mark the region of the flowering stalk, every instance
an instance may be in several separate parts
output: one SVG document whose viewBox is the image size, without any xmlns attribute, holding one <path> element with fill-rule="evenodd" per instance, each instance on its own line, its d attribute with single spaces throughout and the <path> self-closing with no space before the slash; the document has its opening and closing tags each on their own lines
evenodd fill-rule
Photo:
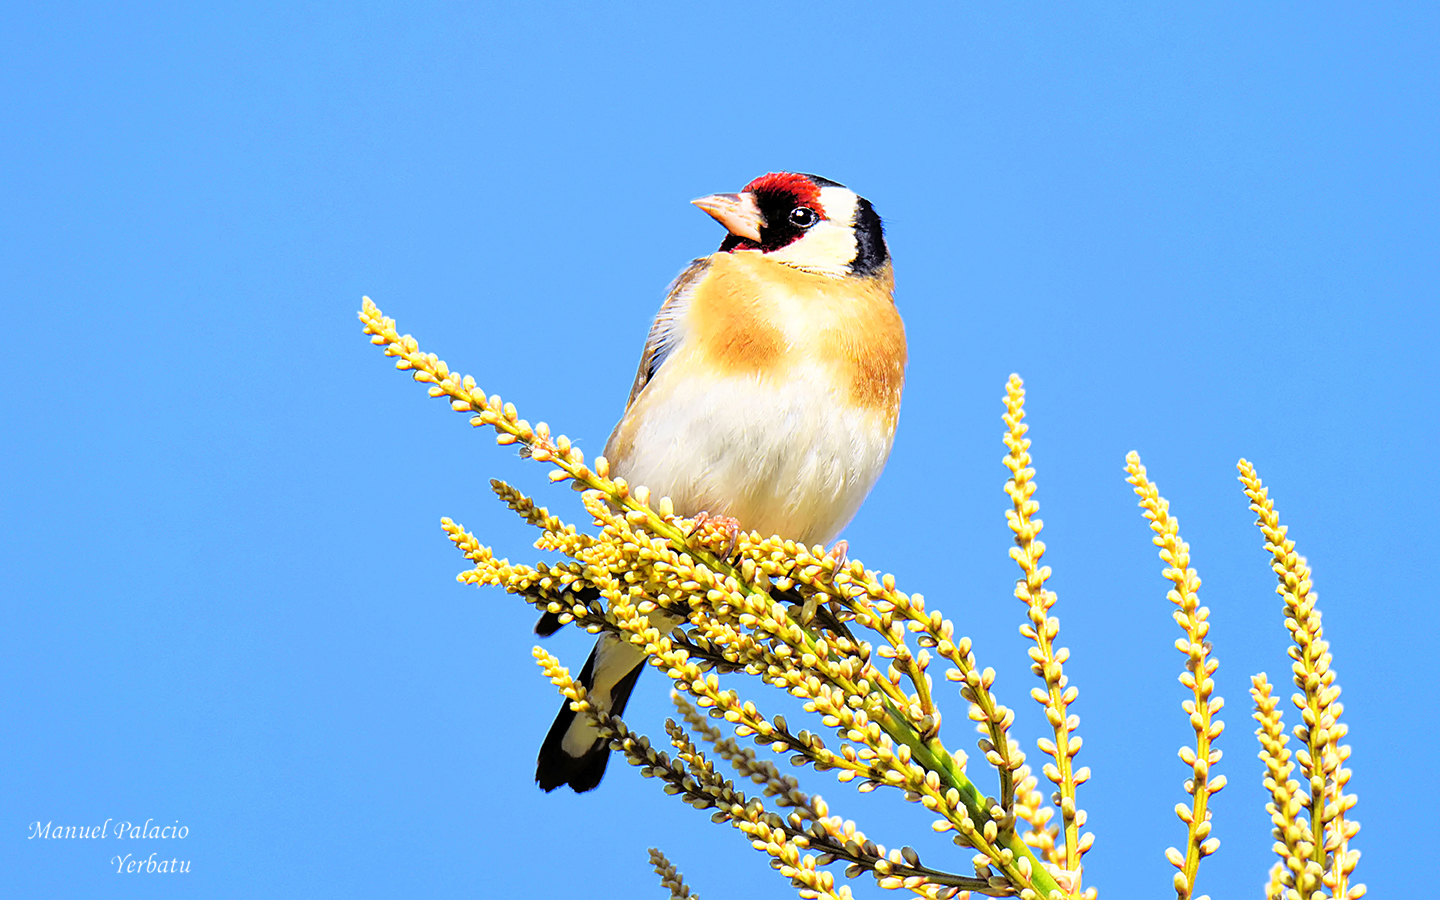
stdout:
<svg viewBox="0 0 1440 900">
<path fill-rule="evenodd" d="M 1038 538 L 1044 523 L 1034 516 L 1040 504 L 1032 498 L 1036 488 L 1024 418 L 1024 387 L 1018 375 L 1012 374 L 1007 383 L 1005 422 L 1008 428 L 1004 438 L 1008 451 L 1004 461 L 1012 476 L 1004 488 L 1014 507 L 1005 513 L 1017 545 L 1009 551 L 1025 576 L 1016 584 L 1015 597 L 1027 605 L 1028 621 L 1019 631 L 1036 645 L 1029 650 L 1033 672 L 1044 681 L 1045 689 L 1033 688 L 1032 697 L 1043 706 L 1053 734 L 1053 741 L 1041 740 L 1038 746 L 1055 760 L 1041 769 L 1056 787 L 1065 838 L 1063 849 L 1064 869 L 1079 873 L 1083 856 L 1093 842 L 1093 834 L 1080 834 L 1087 814 L 1077 806 L 1076 789 L 1090 777 L 1089 767 L 1074 768 L 1074 758 L 1083 745 L 1080 737 L 1074 734 L 1080 718 L 1067 712 L 1078 695 L 1078 688 L 1069 685 L 1062 666 L 1069 656 L 1068 649 L 1053 646 L 1059 630 L 1058 619 L 1048 614 L 1058 597 L 1044 586 L 1052 570 L 1039 564 L 1046 547 Z M 1002 794 L 1010 787 L 1002 769 Z"/>
<path fill-rule="evenodd" d="M 685 884 L 682 875 L 678 870 L 658 848 L 650 848 L 649 853 L 651 865 L 661 880 L 662 887 L 670 891 L 671 900 L 699 900 L 698 895 L 694 894 Z"/>
<path fill-rule="evenodd" d="M 1038 779 L 1031 772 L 1029 766 L 1023 765 L 1015 772 L 1016 797 L 1015 816 L 1030 826 L 1021 838 L 1057 870 L 1063 870 L 1065 861 L 1055 840 L 1059 833 L 1059 826 L 1050 823 L 1055 811 L 1046 803 L 1044 793 L 1037 789 Z"/>
<path fill-rule="evenodd" d="M 1298 555 L 1257 472 L 1244 458 L 1237 465 L 1244 489 L 1266 542 L 1265 549 L 1271 556 L 1271 566 L 1280 581 L 1275 591 L 1283 597 L 1285 623 L 1293 642 L 1288 649 L 1296 692 L 1291 699 L 1302 714 L 1293 734 L 1303 746 L 1294 754 L 1310 794 L 1298 793 L 1299 804 L 1309 815 L 1309 860 L 1320 872 L 1319 880 L 1338 898 L 1358 898 L 1365 893 L 1364 885 L 1348 883 L 1360 854 L 1347 846 L 1361 826 L 1346 815 L 1356 802 L 1355 795 L 1343 792 L 1352 772 L 1342 766 L 1350 755 L 1350 748 L 1339 743 L 1349 729 L 1338 720 L 1343 711 L 1328 643 L 1324 639 L 1310 569 L 1304 557 Z M 1309 898 L 1316 872 L 1294 857 L 1301 842 L 1289 840 L 1288 829 L 1277 824 L 1277 852 L 1282 847 L 1293 888 Z M 1279 798 L 1272 787 L 1272 798 L 1279 807 Z"/>
<path fill-rule="evenodd" d="M 1265 674 L 1252 677 L 1251 695 L 1255 705 L 1253 717 L 1259 724 L 1256 734 L 1261 746 L 1259 756 L 1266 766 L 1264 785 L 1272 797 L 1267 807 L 1273 826 L 1272 832 L 1277 839 L 1272 848 L 1282 859 L 1271 871 L 1266 893 L 1283 897 L 1287 891 L 1295 891 L 1300 897 L 1309 897 L 1318 891 L 1324 874 L 1320 864 L 1311 858 L 1315 843 L 1309 824 L 1305 819 L 1299 783 L 1289 777 L 1294 768 L 1278 705 Z"/>
<path fill-rule="evenodd" d="M 1132 451 L 1126 457 L 1126 472 L 1155 535 L 1153 540 L 1166 567 L 1161 574 L 1174 585 L 1166 597 L 1178 607 L 1173 617 L 1186 633 L 1175 645 L 1186 658 L 1185 669 L 1178 680 L 1193 693 L 1182 705 L 1197 736 L 1194 748 L 1182 746 L 1179 757 L 1191 768 L 1192 777 L 1184 783 L 1192 804 L 1177 804 L 1176 813 L 1188 826 L 1185 852 L 1171 846 L 1166 853 L 1167 859 L 1179 870 L 1173 878 L 1178 900 L 1190 900 L 1200 860 L 1218 850 L 1220 841 L 1210 835 L 1212 826 L 1208 798 L 1226 785 L 1225 775 L 1211 775 L 1211 768 L 1219 762 L 1223 753 L 1211 745 L 1223 731 L 1223 722 L 1213 717 L 1223 708 L 1223 699 L 1217 695 L 1212 697 L 1218 661 L 1210 656 L 1208 609 L 1198 604 L 1199 575 L 1189 566 L 1189 546 L 1179 536 L 1178 521 L 1169 515 L 1169 505 L 1149 479 L 1137 453 Z"/>
</svg>

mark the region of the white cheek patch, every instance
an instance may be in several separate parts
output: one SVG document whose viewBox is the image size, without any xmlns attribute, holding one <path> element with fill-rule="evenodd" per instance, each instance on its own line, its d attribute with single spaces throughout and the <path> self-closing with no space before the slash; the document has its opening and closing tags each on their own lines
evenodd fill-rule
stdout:
<svg viewBox="0 0 1440 900">
<path fill-rule="evenodd" d="M 840 187 L 827 187 L 820 190 L 820 202 L 827 217 L 815 225 L 801 238 L 782 248 L 768 253 L 767 257 L 803 270 L 835 277 L 842 277 L 849 274 L 849 266 L 858 253 L 853 224 L 858 203 L 858 196 L 848 189 Z"/>
</svg>

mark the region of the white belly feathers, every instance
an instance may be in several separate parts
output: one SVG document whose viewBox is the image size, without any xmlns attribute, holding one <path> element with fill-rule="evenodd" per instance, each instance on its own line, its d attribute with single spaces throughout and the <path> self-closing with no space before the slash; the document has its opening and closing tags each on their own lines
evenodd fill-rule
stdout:
<svg viewBox="0 0 1440 900">
<path fill-rule="evenodd" d="M 743 528 L 812 544 L 830 542 L 854 516 L 881 473 L 891 448 L 892 434 L 882 411 L 853 407 L 830 374 L 818 366 L 792 368 L 780 385 L 758 374 L 737 374 L 722 378 L 690 376 L 686 359 L 670 360 L 635 401 L 625 447 L 617 447 L 614 435 L 606 453 L 613 470 L 634 485 L 646 485 L 655 497 L 669 496 L 679 514 L 691 517 L 700 512 L 735 517 Z"/>
</svg>

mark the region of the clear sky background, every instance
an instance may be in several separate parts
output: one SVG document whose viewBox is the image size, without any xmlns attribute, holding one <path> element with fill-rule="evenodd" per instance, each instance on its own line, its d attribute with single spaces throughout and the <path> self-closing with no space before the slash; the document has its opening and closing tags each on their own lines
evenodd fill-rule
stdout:
<svg viewBox="0 0 1440 900">
<path fill-rule="evenodd" d="M 1182 523 L 1212 616 L 1228 788 L 1214 802 L 1221 851 L 1201 868 L 1200 892 L 1256 897 L 1273 858 L 1246 686 L 1263 669 L 1288 697 L 1286 635 L 1265 552 L 1233 471 L 1239 456 L 1255 461 L 1314 571 L 1351 727 L 1361 880 L 1380 898 L 1422 894 L 1437 860 L 1421 809 L 1437 748 L 1435 571 L 1440 108 L 1433 4 L 1211 4 L 1176 12 L 1148 5 L 895 8 L 853 4 L 557 5 L 301 4 L 271 7 L 109 4 L 7 6 L 0 14 L 0 253 L 8 373 L 1 397 L 0 603 L 0 862 L 9 897 L 663 896 L 645 851 L 660 844 L 704 896 L 793 897 L 763 856 L 618 762 L 596 793 L 542 795 L 532 784 L 535 751 L 559 703 L 531 659 L 533 612 L 514 598 L 454 583 L 463 562 L 438 527 L 449 514 L 513 559 L 535 560 L 531 534 L 491 498 L 486 480 L 503 476 L 578 521 L 578 498 L 432 400 L 363 338 L 354 313 L 366 293 L 428 349 L 597 453 L 623 405 L 646 329 L 670 278 L 723 235 L 689 200 L 779 169 L 815 172 L 853 186 L 885 217 L 912 358 L 890 467 L 846 534 L 853 554 L 946 612 L 992 667 L 1028 753 L 1041 732 L 1008 560 L 1000 397 L 1010 371 L 1026 377 L 1044 532 L 1091 780 L 1080 795 L 1097 838 L 1086 872 L 1103 897 L 1160 897 L 1171 889 L 1164 849 L 1183 840 L 1180 744 L 1190 739 L 1162 569 L 1121 464 L 1137 448 Z M 968 871 L 970 854 L 933 837 L 924 810 L 807 772 L 803 782 L 889 847 L 913 841 L 930 864 Z M 110 818 L 187 825 L 185 841 L 27 841 L 31 821 L 86 825 Z M 630 708 L 634 726 L 663 738 L 666 680 L 648 671 Z M 137 849 L 192 861 L 187 876 L 117 875 L 110 857 Z M 960 697 L 944 687 L 949 744 L 974 749 Z M 589 641 L 567 631 L 547 646 L 578 667 Z"/>
</svg>

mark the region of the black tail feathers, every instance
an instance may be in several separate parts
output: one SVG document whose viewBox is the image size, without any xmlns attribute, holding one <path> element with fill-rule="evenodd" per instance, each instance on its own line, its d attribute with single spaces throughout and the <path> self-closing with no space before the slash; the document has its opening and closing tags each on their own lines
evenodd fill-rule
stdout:
<svg viewBox="0 0 1440 900">
<path fill-rule="evenodd" d="M 566 752 L 563 746 L 564 737 L 574 723 L 576 713 L 570 707 L 569 701 L 565 699 L 542 745 L 537 760 L 536 781 L 540 788 L 547 792 L 567 783 L 577 794 L 594 789 L 602 779 L 609 760 L 610 750 L 606 740 L 597 739 L 593 745 L 577 757 Z M 637 680 L 644 667 L 643 660 L 620 679 L 611 692 L 606 708 L 613 716 L 622 714 Z M 576 680 L 588 690 L 594 688 L 594 668 L 599 645 L 598 641 Z"/>
</svg>

